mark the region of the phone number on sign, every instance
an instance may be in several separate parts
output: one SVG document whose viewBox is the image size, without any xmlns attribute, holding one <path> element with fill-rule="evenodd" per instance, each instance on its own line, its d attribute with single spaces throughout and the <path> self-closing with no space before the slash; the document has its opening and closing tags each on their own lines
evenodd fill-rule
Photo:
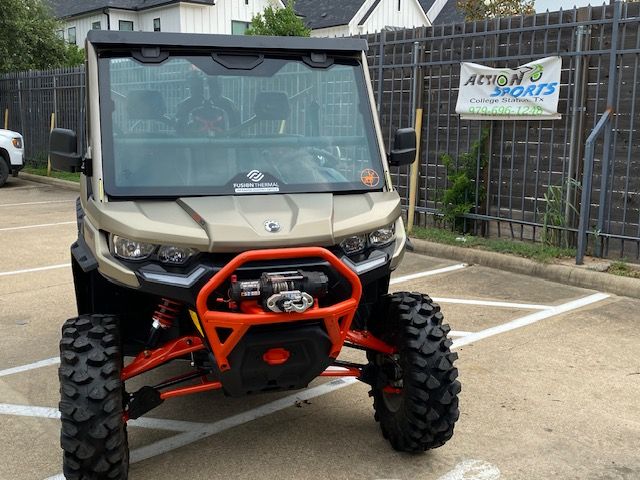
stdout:
<svg viewBox="0 0 640 480">
<path fill-rule="evenodd" d="M 487 106 L 469 107 L 469 113 L 476 114 L 495 115 L 493 114 L 516 115 L 541 115 L 544 113 L 542 107 L 538 106 L 495 106 L 489 107 Z"/>
</svg>

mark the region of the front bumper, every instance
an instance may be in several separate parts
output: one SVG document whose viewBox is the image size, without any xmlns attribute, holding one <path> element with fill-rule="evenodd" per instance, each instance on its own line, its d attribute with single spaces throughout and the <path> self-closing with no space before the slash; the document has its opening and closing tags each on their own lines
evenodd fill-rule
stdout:
<svg viewBox="0 0 640 480">
<path fill-rule="evenodd" d="M 13 165 L 12 163 L 11 168 L 12 175 L 14 176 L 14 177 L 18 175 L 19 172 L 23 169 L 24 165 L 20 164 L 21 165 Z"/>
</svg>

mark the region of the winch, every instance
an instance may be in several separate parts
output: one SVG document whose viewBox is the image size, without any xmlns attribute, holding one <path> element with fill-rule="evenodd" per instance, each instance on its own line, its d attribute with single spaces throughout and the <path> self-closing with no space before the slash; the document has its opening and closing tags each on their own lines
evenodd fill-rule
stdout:
<svg viewBox="0 0 640 480">
<path fill-rule="evenodd" d="M 282 272 L 262 273 L 259 279 L 239 280 L 232 278 L 229 293 L 230 298 L 237 303 L 249 300 L 258 300 L 265 310 L 275 312 L 294 312 L 301 313 L 313 306 L 315 299 L 325 297 L 328 291 L 329 278 L 323 272 L 295 270 Z"/>
</svg>

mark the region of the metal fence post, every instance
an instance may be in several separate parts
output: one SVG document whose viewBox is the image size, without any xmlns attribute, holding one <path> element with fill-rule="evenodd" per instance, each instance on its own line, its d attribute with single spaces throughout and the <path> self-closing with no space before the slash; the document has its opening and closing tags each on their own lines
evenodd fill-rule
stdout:
<svg viewBox="0 0 640 480">
<path fill-rule="evenodd" d="M 386 31 L 382 30 L 380 34 L 379 52 L 378 67 L 378 75 L 377 96 L 376 103 L 377 101 L 378 116 L 380 113 L 380 109 L 381 109 L 383 89 L 384 78 L 384 74 L 383 70 L 385 53 L 385 47 Z"/>
<path fill-rule="evenodd" d="M 24 123 L 23 112 L 22 91 L 22 83 L 20 78 L 17 79 L 18 95 L 18 103 L 20 122 L 20 128 L 24 135 Z"/>
<path fill-rule="evenodd" d="M 412 60 L 413 66 L 412 99 L 412 114 L 411 112 L 412 125 L 416 132 L 416 157 L 410 168 L 409 191 L 409 198 L 407 222 L 407 230 L 410 234 L 413 228 L 414 224 L 415 209 L 419 192 L 418 187 L 418 180 L 421 161 L 420 149 L 420 145 L 422 125 L 422 101 L 423 79 L 422 69 L 419 65 L 420 61 L 420 45 L 417 40 L 413 44 Z"/>
<path fill-rule="evenodd" d="M 589 27 L 585 25 L 579 25 L 576 29 L 576 46 L 575 51 L 577 54 L 574 75 L 572 110 L 571 124 L 569 138 L 569 162 L 567 174 L 568 178 L 565 201 L 565 225 L 570 228 L 573 224 L 573 214 L 574 186 L 572 182 L 576 174 L 576 167 L 579 161 L 581 130 L 580 125 L 582 124 L 584 115 L 583 102 L 583 83 L 585 78 L 583 68 L 583 54 L 584 41 L 587 36 L 589 31 Z M 569 231 L 564 231 L 568 242 Z"/>
<path fill-rule="evenodd" d="M 608 128 L 604 133 L 603 156 L 601 170 L 601 177 L 599 203 L 596 229 L 599 233 L 603 231 L 605 210 L 607 202 L 608 193 L 607 191 L 611 169 L 612 128 Z M 609 62 L 609 71 L 607 97 L 607 109 L 612 111 L 616 94 L 617 56 L 619 21 L 621 14 L 622 2 L 615 1 L 612 24 L 612 31 L 611 48 Z M 602 253 L 602 241 L 597 241 L 595 253 L 597 257 L 601 257 Z"/>
<path fill-rule="evenodd" d="M 587 139 L 585 146 L 584 166 L 583 177 L 583 186 L 581 198 L 579 227 L 578 228 L 578 243 L 576 257 L 576 264 L 579 265 L 583 264 L 584 255 L 586 250 L 587 232 L 590 214 L 591 191 L 593 176 L 594 150 L 594 144 L 601 131 L 608 123 L 612 110 L 608 108 L 604 113 Z"/>
</svg>

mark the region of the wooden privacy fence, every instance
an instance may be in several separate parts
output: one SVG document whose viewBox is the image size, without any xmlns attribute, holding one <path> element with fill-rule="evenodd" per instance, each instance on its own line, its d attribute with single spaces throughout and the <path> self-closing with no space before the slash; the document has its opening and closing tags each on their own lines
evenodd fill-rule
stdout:
<svg viewBox="0 0 640 480">
<path fill-rule="evenodd" d="M 450 174 L 476 145 L 477 157 L 470 180 L 473 186 L 469 200 L 471 207 L 458 226 L 472 232 L 579 245 L 578 261 L 584 252 L 640 260 L 640 31 L 640 3 L 624 3 L 609 6 L 397 31 L 387 31 L 368 36 L 370 73 L 387 147 L 396 129 L 417 124 L 416 109 L 422 107 L 421 149 L 416 199 L 416 223 L 424 225 L 442 217 L 444 192 L 451 186 Z M 493 121 L 461 120 L 455 112 L 461 61 L 470 61 L 494 67 L 514 67 L 544 57 L 558 55 L 562 60 L 559 120 Z M 39 72 L 27 72 L 0 76 L 0 112 L 8 112 L 8 126 L 25 134 L 26 156 L 31 164 L 46 165 L 50 116 L 54 112 L 57 126 L 74 129 L 84 136 L 84 71 L 83 67 Z M 393 177 L 406 207 L 409 199 L 409 168 L 394 169 Z M 585 143 L 593 132 L 590 144 L 585 164 Z M 608 107 L 610 112 L 598 125 Z"/>
</svg>

